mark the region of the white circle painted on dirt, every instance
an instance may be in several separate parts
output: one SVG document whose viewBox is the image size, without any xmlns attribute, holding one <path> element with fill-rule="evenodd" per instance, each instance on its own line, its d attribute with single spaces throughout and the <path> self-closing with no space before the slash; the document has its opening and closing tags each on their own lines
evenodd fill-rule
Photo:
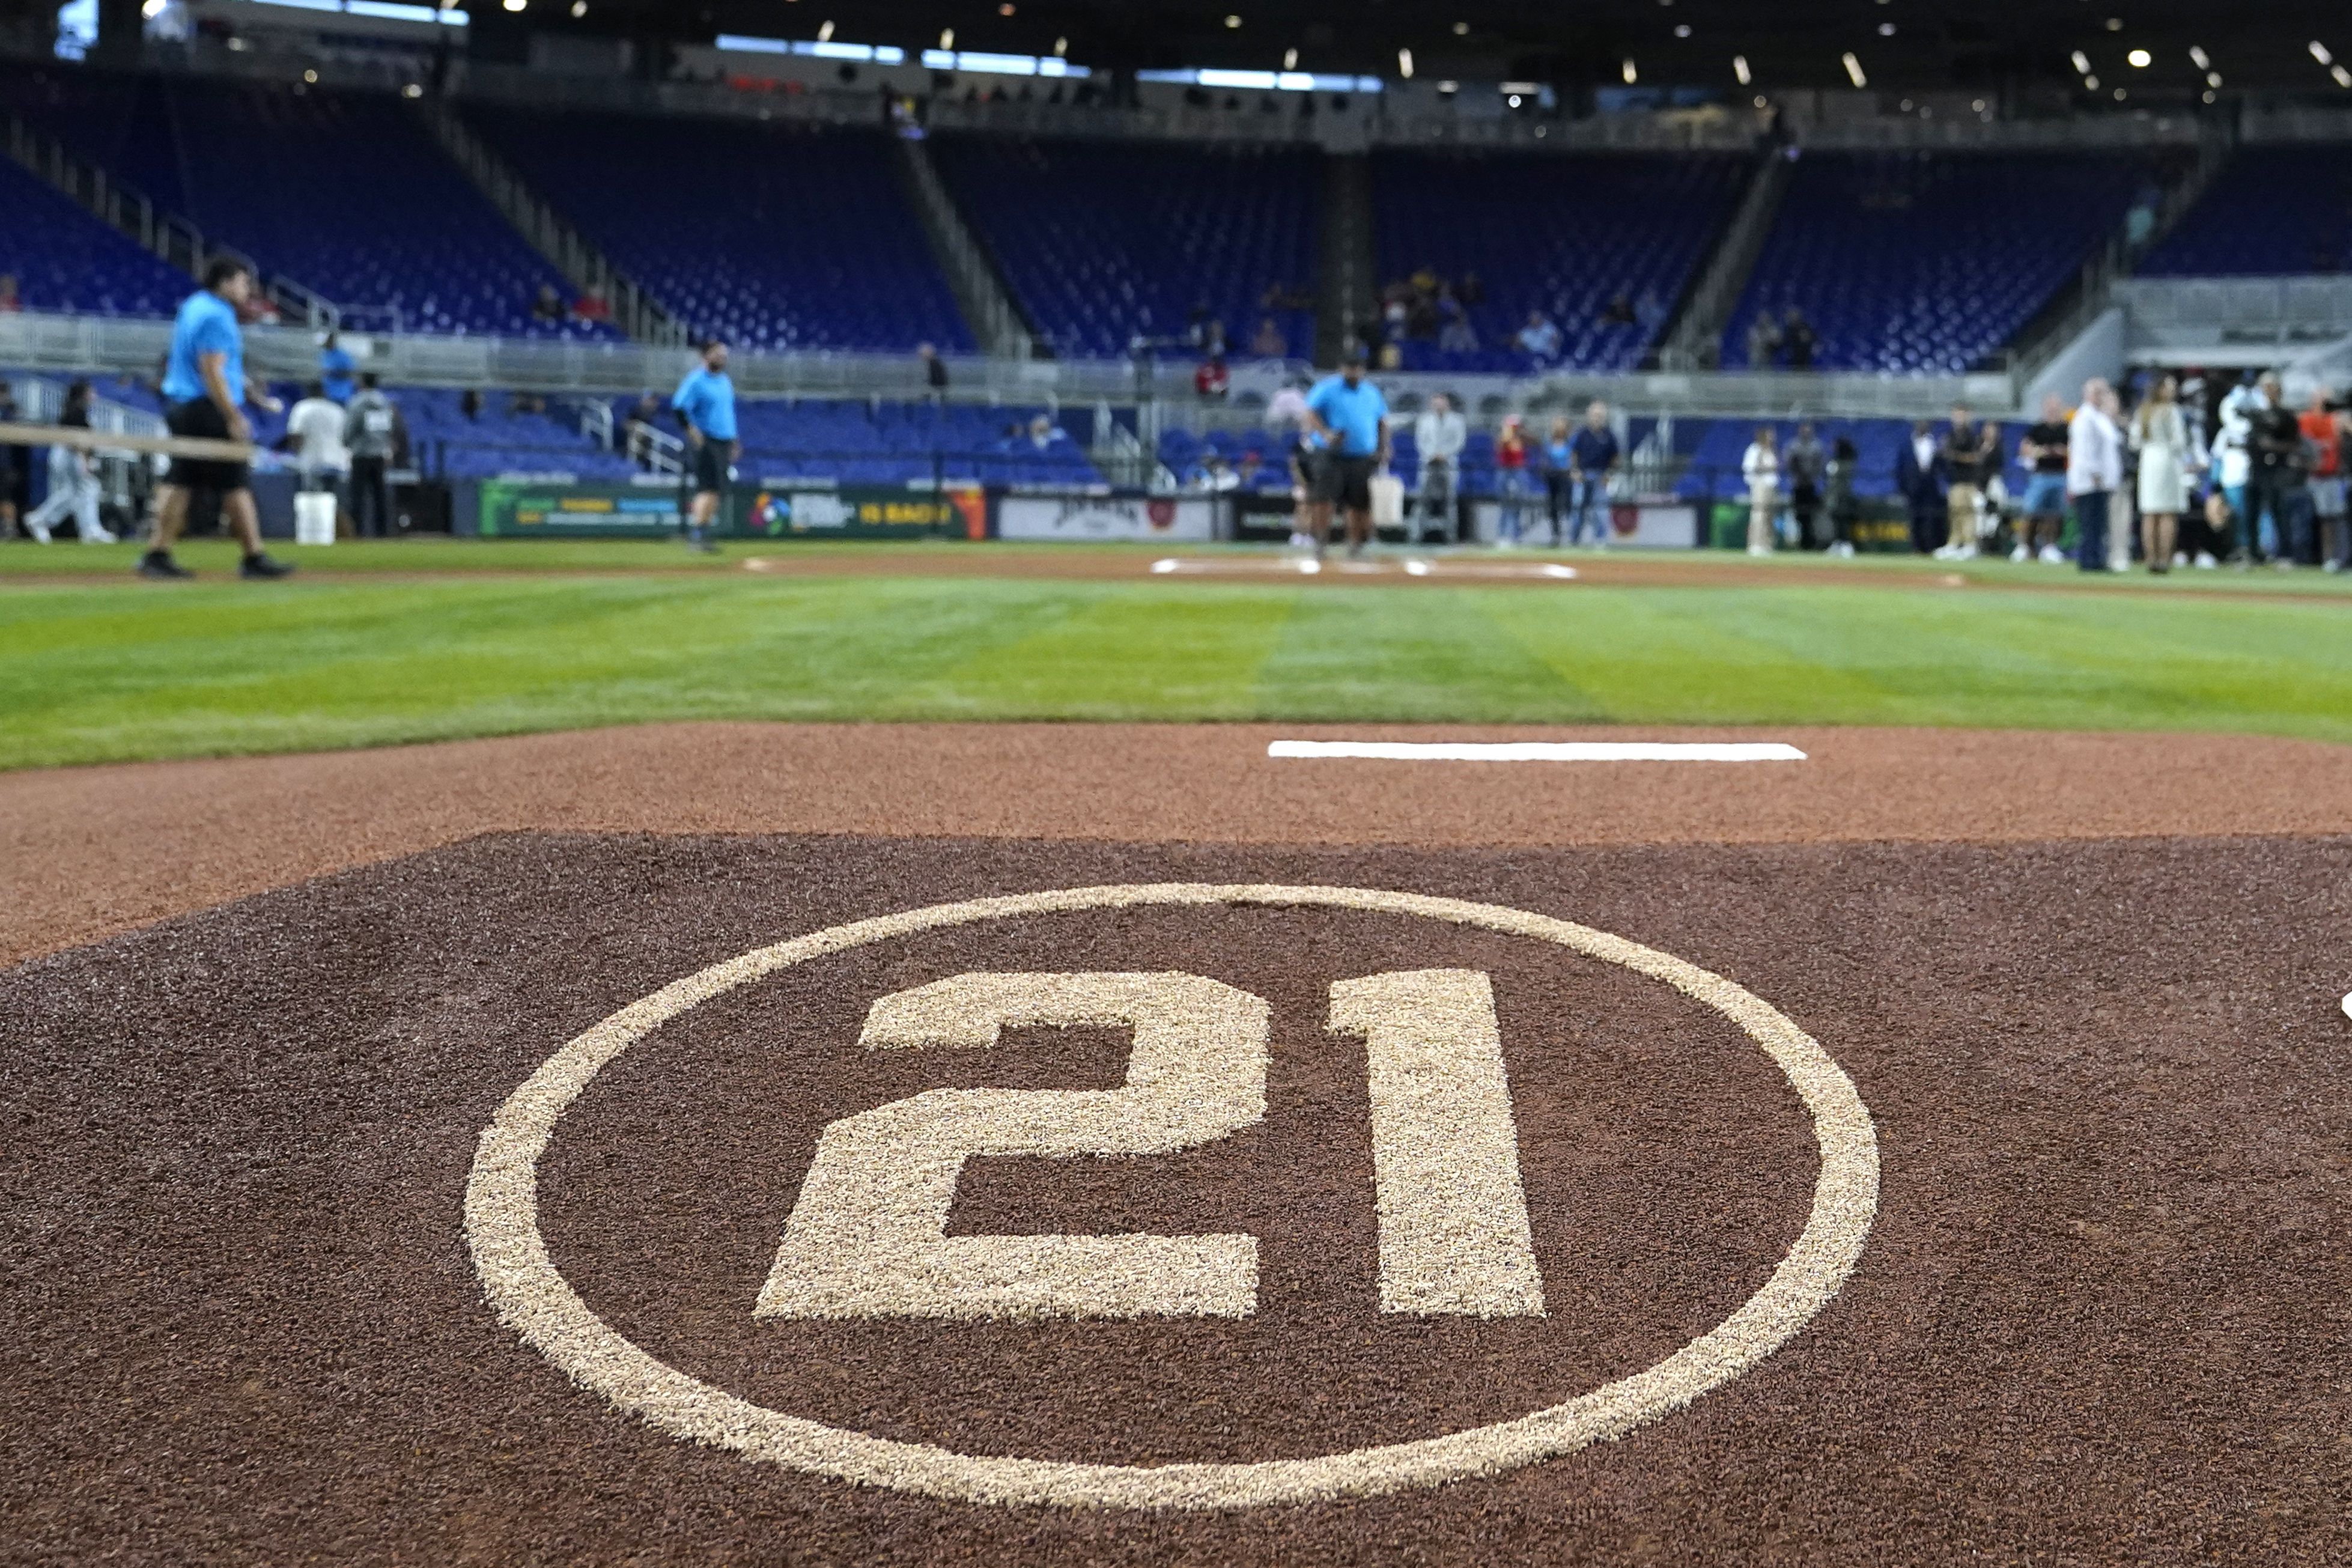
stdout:
<svg viewBox="0 0 2352 1568">
<path fill-rule="evenodd" d="M 1160 884 L 1077 889 L 979 899 L 856 921 L 760 949 L 686 977 L 612 1016 L 563 1047 L 509 1098 L 481 1138 L 467 1192 L 466 1232 L 478 1274 L 499 1317 L 576 1383 L 668 1433 L 766 1462 L 853 1481 L 972 1501 L 1089 1507 L 1223 1509 L 1369 1495 L 1508 1470 L 1622 1436 L 1745 1373 L 1793 1336 L 1834 1297 L 1856 1262 L 1875 1213 L 1879 1165 L 1873 1121 L 1850 1079 L 1823 1048 L 1780 1012 L 1733 983 L 1664 952 L 1561 920 L 1493 905 L 1394 891 L 1316 886 Z M 976 1455 L 856 1433 L 755 1405 L 670 1367 L 601 1321 L 555 1268 L 537 1224 L 537 1168 L 559 1120 L 602 1068 L 665 1023 L 711 997 L 793 965 L 878 941 L 1000 918 L 1155 905 L 1316 907 L 1413 916 L 1547 941 L 1664 983 L 1730 1018 L 1772 1058 L 1809 1111 L 1822 1160 L 1810 1215 L 1799 1237 L 1763 1287 L 1716 1327 L 1654 1365 L 1559 1405 L 1459 1433 L 1305 1458 L 1132 1467 Z"/>
</svg>

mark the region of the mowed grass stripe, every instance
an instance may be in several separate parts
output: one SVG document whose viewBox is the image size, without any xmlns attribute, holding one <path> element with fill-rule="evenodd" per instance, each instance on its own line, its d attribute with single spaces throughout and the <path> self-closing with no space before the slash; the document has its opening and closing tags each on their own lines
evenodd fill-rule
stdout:
<svg viewBox="0 0 2352 1568">
<path fill-rule="evenodd" d="M 2352 741 L 2352 626 L 2340 606 L 2312 601 L 1822 588 L 1360 587 L 912 577 L 786 579 L 679 574 L 639 576 L 545 575 L 320 584 L 289 589 L 224 582 L 146 591 L 111 586 L 17 587 L 0 595 L 0 766 L 319 748 L 690 718 L 846 720 L 1024 719 L 1895 723 L 2104 729 L 2191 728 Z"/>
</svg>

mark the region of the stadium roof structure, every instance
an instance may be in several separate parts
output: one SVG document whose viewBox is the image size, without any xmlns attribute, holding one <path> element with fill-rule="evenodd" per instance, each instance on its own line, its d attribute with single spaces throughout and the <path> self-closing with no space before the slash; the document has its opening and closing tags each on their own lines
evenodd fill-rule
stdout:
<svg viewBox="0 0 2352 1568">
<path fill-rule="evenodd" d="M 2116 89 L 2147 99 L 2192 100 L 2211 89 L 2352 98 L 2352 14 L 2336 0 L 2264 0 L 2232 7 L 2195 0 L 1582 0 L 1573 5 L 1531 5 L 1517 0 L 521 0 L 521 14 L 503 14 L 478 0 L 476 21 L 541 30 L 572 28 L 678 42 L 708 41 L 721 34 L 852 39 L 918 52 L 937 47 L 1081 60 L 1099 69 L 1207 68 L 1538 82 L 1561 87 L 1712 87 L 1764 91 L 1864 85 L 1906 91 L 2011 89 L 2111 100 Z"/>
</svg>

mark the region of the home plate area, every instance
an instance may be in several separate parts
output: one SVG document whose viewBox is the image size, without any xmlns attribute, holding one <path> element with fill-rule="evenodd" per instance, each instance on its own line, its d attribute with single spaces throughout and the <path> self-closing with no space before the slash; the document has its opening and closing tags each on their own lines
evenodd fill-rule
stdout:
<svg viewBox="0 0 2352 1568">
<path fill-rule="evenodd" d="M 2337 1562 L 2352 1549 L 2338 1501 L 2352 1451 L 2343 970 L 2352 934 L 2352 840 L 2293 838 L 1460 852 L 830 837 L 693 838 L 509 834 L 322 879 L 0 973 L 11 1331 L 1 1356 L 9 1552 L 21 1560 L 1047 1562 Z"/>
</svg>

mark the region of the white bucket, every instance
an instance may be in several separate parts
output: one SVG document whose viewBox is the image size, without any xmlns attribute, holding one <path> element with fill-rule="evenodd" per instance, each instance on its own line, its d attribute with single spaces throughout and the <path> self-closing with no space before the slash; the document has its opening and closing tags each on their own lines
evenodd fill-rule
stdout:
<svg viewBox="0 0 2352 1568">
<path fill-rule="evenodd" d="M 295 495 L 296 542 L 300 545 L 331 545 L 336 542 L 337 500 L 331 491 L 302 491 Z"/>
</svg>

